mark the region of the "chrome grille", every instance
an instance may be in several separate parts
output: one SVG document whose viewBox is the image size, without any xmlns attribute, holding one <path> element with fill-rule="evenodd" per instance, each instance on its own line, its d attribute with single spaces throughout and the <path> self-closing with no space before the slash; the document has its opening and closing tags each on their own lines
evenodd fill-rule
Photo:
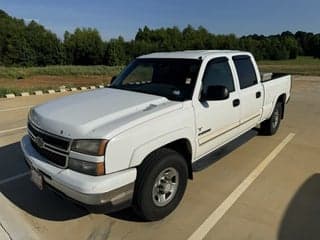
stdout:
<svg viewBox="0 0 320 240">
<path fill-rule="evenodd" d="M 59 167 L 66 168 L 68 160 L 69 153 L 70 139 L 64 138 L 44 131 L 38 128 L 29 122 L 28 125 L 28 132 L 33 146 L 39 154 L 45 157 L 52 164 Z"/>
</svg>

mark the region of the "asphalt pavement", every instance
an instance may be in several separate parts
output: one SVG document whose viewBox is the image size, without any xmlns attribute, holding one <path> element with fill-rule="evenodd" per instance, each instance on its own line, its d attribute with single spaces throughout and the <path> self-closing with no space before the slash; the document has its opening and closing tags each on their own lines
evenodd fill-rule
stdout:
<svg viewBox="0 0 320 240">
<path fill-rule="evenodd" d="M 48 190 L 41 191 L 30 182 L 29 170 L 24 162 L 19 143 L 22 136 L 27 133 L 25 129 L 28 111 L 31 106 L 72 93 L 61 93 L 50 95 L 23 97 L 12 99 L 0 99 L 0 239 L 88 239 L 92 240 L 109 239 L 248 239 L 284 240 L 320 239 L 320 148 L 319 144 L 320 130 L 320 82 L 316 77 L 295 78 L 293 82 L 292 97 L 287 107 L 285 117 L 277 134 L 271 137 L 259 136 L 256 130 L 250 131 L 235 141 L 216 152 L 212 157 L 202 164 L 194 175 L 194 180 L 189 182 L 184 198 L 176 210 L 165 219 L 155 222 L 144 222 L 137 218 L 130 208 L 111 214 L 93 214 Z"/>
</svg>

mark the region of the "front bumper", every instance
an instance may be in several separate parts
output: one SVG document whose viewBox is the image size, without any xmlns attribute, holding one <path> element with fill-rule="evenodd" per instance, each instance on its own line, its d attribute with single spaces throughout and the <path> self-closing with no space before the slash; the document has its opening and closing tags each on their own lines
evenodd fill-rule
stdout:
<svg viewBox="0 0 320 240">
<path fill-rule="evenodd" d="M 116 206 L 131 202 L 134 189 L 134 183 L 136 176 L 136 168 L 129 169 L 115 173 L 97 177 L 83 174 L 67 169 L 62 169 L 52 165 L 32 147 L 28 134 L 21 139 L 21 147 L 28 165 L 41 174 L 45 183 L 59 193 L 80 203 L 87 205 L 107 205 L 116 207 Z"/>
</svg>

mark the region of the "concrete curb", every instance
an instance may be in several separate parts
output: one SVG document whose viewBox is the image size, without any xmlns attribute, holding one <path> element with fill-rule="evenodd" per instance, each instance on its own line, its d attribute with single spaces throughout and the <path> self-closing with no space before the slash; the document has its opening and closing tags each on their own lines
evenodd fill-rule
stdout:
<svg viewBox="0 0 320 240">
<path fill-rule="evenodd" d="M 83 86 L 79 88 L 61 88 L 57 91 L 56 91 L 52 89 L 46 91 L 45 93 L 41 90 L 37 90 L 30 93 L 31 92 L 23 92 L 19 95 L 11 94 L 7 94 L 3 97 L 9 99 L 11 99 L 20 96 L 25 97 L 33 95 L 37 95 L 50 94 L 60 93 L 70 91 L 76 91 L 81 90 L 79 91 L 94 90 L 100 88 L 109 87 L 110 85 L 111 84 L 107 84 L 106 86 L 101 85 L 95 86 L 91 86 L 87 87 Z"/>
<path fill-rule="evenodd" d="M 34 91 L 34 95 L 43 95 L 43 91 L 39 90 L 40 91 Z"/>
<path fill-rule="evenodd" d="M 15 94 L 6 94 L 6 96 L 5 94 L 6 98 L 15 98 Z"/>
<path fill-rule="evenodd" d="M 0 195 L 1 210 L 0 219 L 0 240 L 4 239 L 6 240 L 6 237 L 11 240 L 35 240 L 39 239 L 39 238 L 34 229 L 25 221 L 25 217 L 20 214 L 18 209 L 14 209 L 16 208 L 1 192 Z M 2 236 L 6 236 L 3 239 Z"/>
<path fill-rule="evenodd" d="M 30 96 L 29 92 L 23 92 L 22 91 L 21 96 L 25 97 L 26 96 Z"/>
</svg>

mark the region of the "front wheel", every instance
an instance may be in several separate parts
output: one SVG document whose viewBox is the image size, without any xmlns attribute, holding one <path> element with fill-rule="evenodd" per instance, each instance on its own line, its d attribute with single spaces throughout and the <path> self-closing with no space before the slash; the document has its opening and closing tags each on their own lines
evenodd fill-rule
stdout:
<svg viewBox="0 0 320 240">
<path fill-rule="evenodd" d="M 144 219 L 148 221 L 157 220 L 161 219 L 168 215 L 177 207 L 183 196 L 186 188 L 188 175 L 188 171 L 185 159 L 178 153 L 170 149 L 163 148 L 156 151 L 151 154 L 138 169 L 138 173 L 133 202 L 136 213 Z"/>
<path fill-rule="evenodd" d="M 277 102 L 273 112 L 270 118 L 261 123 L 260 133 L 264 135 L 270 135 L 268 136 L 274 135 L 277 131 L 280 125 L 283 108 L 281 103 L 279 102 Z"/>
</svg>

